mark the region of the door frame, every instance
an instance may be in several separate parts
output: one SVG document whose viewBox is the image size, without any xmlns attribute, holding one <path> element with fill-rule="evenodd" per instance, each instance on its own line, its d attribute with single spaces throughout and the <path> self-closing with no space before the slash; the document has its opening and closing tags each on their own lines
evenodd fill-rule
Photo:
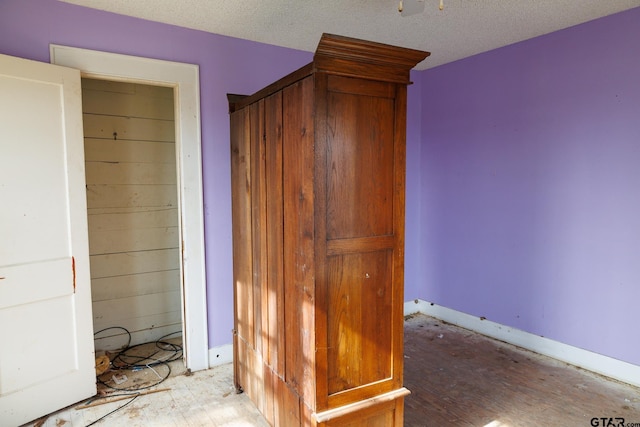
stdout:
<svg viewBox="0 0 640 427">
<path fill-rule="evenodd" d="M 132 56 L 50 44 L 51 63 L 78 69 L 83 77 L 170 87 L 174 88 L 174 105 L 176 128 L 176 160 L 177 164 L 180 231 L 182 314 L 185 366 L 192 371 L 209 368 L 208 353 L 208 336 L 204 236 L 203 186 L 201 152 L 199 84 L 199 69 L 197 65 Z"/>
</svg>

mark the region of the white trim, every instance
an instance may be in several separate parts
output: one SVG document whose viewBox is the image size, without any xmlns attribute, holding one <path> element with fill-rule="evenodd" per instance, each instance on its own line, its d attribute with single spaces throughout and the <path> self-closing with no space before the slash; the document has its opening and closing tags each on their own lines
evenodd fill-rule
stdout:
<svg viewBox="0 0 640 427">
<path fill-rule="evenodd" d="M 221 365 L 233 362 L 233 344 L 226 344 L 221 346 L 209 349 L 209 367 L 212 368 Z"/>
<path fill-rule="evenodd" d="M 183 331 L 185 362 L 187 368 L 196 371 L 208 368 L 208 344 L 204 239 L 204 233 L 200 125 L 199 70 L 197 65 L 151 59 L 62 46 L 51 44 L 50 49 L 51 63 L 79 69 L 83 76 L 112 80 L 135 82 L 173 87 L 175 95 L 177 168 L 179 176 L 179 192 L 181 224 L 183 322 L 185 326 Z"/>
<path fill-rule="evenodd" d="M 425 301 L 418 299 L 404 303 L 404 316 L 417 313 L 421 313 L 470 330 L 535 352 L 638 387 L 640 386 L 640 366 L 635 365 L 606 356 L 572 346 L 527 332 L 516 329 Z"/>
</svg>

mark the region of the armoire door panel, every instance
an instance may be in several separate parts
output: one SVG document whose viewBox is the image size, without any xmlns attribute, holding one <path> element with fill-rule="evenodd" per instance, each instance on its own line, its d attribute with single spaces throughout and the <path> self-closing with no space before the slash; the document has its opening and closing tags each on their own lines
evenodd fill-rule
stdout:
<svg viewBox="0 0 640 427">
<path fill-rule="evenodd" d="M 358 254 L 351 254 L 330 257 L 327 262 L 328 298 L 327 333 L 328 353 L 327 351 L 328 389 L 329 395 L 390 378 L 392 374 L 392 330 L 391 326 L 392 286 L 392 251 L 381 251 Z"/>
<path fill-rule="evenodd" d="M 387 235 L 393 233 L 394 147 L 395 104 L 393 99 L 334 92 L 328 95 L 327 163 L 326 167 L 327 191 L 327 240 L 335 239 Z"/>
</svg>

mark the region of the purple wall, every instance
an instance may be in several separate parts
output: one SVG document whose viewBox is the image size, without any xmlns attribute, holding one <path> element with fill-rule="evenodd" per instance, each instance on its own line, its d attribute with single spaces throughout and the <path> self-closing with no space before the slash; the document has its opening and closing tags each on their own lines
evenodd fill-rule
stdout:
<svg viewBox="0 0 640 427">
<path fill-rule="evenodd" d="M 41 61 L 49 63 L 49 43 L 58 44 L 124 54 L 197 64 L 200 68 L 202 141 L 205 217 L 205 230 L 209 340 L 210 347 L 231 343 L 231 331 L 233 327 L 233 309 L 229 145 L 229 122 L 226 93 L 250 94 L 311 61 L 312 54 L 141 20 L 76 6 L 52 0 L 0 0 L 0 53 Z"/>
<path fill-rule="evenodd" d="M 420 175 L 421 129 L 421 109 L 422 101 L 420 96 L 422 83 L 421 72 L 412 71 L 410 77 L 413 83 L 408 89 L 407 99 L 406 170 L 406 205 L 405 254 L 405 300 L 417 298 L 424 286 L 421 269 L 420 248 L 420 230 L 421 226 L 420 205 Z"/>
<path fill-rule="evenodd" d="M 637 336 L 640 295 L 640 42 L 640 7 L 622 13 L 422 72 L 421 219 L 420 255 L 423 283 L 416 297 L 621 360 L 640 365 L 640 341 Z"/>
</svg>

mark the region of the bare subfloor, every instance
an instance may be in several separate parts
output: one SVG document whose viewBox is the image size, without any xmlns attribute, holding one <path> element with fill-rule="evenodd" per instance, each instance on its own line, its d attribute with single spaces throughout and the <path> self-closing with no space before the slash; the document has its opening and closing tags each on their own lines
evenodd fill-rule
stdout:
<svg viewBox="0 0 640 427">
<path fill-rule="evenodd" d="M 412 393 L 405 399 L 405 426 L 416 427 L 476 426 L 481 427 L 551 426 L 577 426 L 608 425 L 619 425 L 640 427 L 640 389 L 601 377 L 554 360 L 482 336 L 423 315 L 407 317 L 405 324 L 405 385 Z M 234 394 L 232 365 L 228 364 L 186 376 L 180 360 L 171 363 L 173 374 L 160 384 L 147 390 L 164 390 L 140 396 L 126 406 L 98 422 L 95 426 L 154 426 L 165 427 L 268 426 L 245 394 Z M 75 405 L 27 426 L 61 427 L 83 427 L 127 403 L 129 399 L 82 409 Z M 143 372 L 137 381 L 144 382 L 144 375 L 153 377 L 153 372 Z M 598 418 L 599 424 L 593 424 L 591 418 Z M 621 425 L 616 418 L 625 418 Z"/>
<path fill-rule="evenodd" d="M 477 426 L 481 427 L 550 426 L 608 426 L 609 418 L 613 418 L 610 425 L 621 426 L 631 423 L 640 427 L 640 389 L 601 377 L 558 361 L 486 337 L 423 315 L 414 315 L 405 320 L 405 362 L 404 385 L 413 393 L 405 399 L 405 426 Z M 607 419 L 605 424 L 600 418 L 597 425 L 590 420 L 595 417 Z M 615 418 L 625 418 L 623 425 Z"/>
<path fill-rule="evenodd" d="M 155 388 L 163 391 L 139 396 L 132 402 L 96 423 L 95 426 L 147 427 L 154 426 L 162 427 L 221 426 L 241 426 L 245 427 L 268 426 L 246 395 L 236 394 L 233 384 L 233 371 L 231 363 L 203 371 L 196 372 L 189 376 L 177 372 Z M 50 415 L 41 426 L 46 427 L 86 427 L 103 416 L 127 403 L 131 399 L 127 399 L 95 406 L 84 409 L 75 409 L 80 405 L 75 405 L 64 410 Z M 180 362 L 173 362 L 172 366 L 179 366 Z M 35 422 L 27 425 L 33 427 Z"/>
</svg>

